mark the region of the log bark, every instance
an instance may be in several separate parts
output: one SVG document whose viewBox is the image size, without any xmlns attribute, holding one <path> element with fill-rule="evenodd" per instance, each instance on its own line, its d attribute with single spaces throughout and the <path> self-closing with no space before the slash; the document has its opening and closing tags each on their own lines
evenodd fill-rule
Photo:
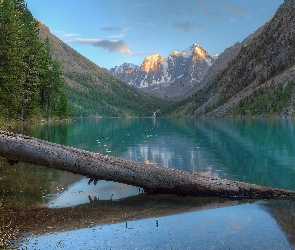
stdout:
<svg viewBox="0 0 295 250">
<path fill-rule="evenodd" d="M 99 180 L 105 180 L 118 182 L 140 187 L 149 193 L 159 193 L 174 194 L 186 196 L 216 196 L 234 198 L 273 198 L 291 196 L 295 196 L 295 192 L 291 191 L 273 188 L 216 178 L 202 177 L 182 171 L 158 166 L 154 166 L 105 155 L 85 151 L 70 147 L 57 144 L 26 136 L 9 132 L 0 131 L 0 155 L 12 162 L 23 162 L 38 165 L 70 172 L 88 177 L 95 182 Z"/>
</svg>

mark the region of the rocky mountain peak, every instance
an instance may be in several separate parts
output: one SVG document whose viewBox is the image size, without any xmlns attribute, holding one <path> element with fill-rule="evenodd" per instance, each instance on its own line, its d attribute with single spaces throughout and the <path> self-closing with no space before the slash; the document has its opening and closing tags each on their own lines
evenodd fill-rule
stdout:
<svg viewBox="0 0 295 250">
<path fill-rule="evenodd" d="M 180 53 L 181 55 L 181 52 L 174 50 L 176 51 L 174 51 L 170 54 L 168 58 L 175 57 L 179 55 Z"/>
<path fill-rule="evenodd" d="M 193 45 L 184 50 L 183 50 L 181 55 L 184 57 L 188 58 L 192 56 L 196 50 L 197 53 L 198 51 L 201 52 L 201 48 L 200 50 L 199 45 L 195 44 L 193 44 Z"/>
<path fill-rule="evenodd" d="M 122 65 L 118 66 L 114 67 L 116 68 L 111 69 L 111 72 L 116 75 L 117 74 L 125 74 L 123 73 L 129 74 L 133 72 L 135 70 L 139 69 L 139 67 L 138 66 L 131 63 L 124 62 Z"/>
<path fill-rule="evenodd" d="M 160 67 L 164 60 L 164 58 L 158 54 L 154 54 L 156 55 L 147 56 L 141 65 L 140 70 L 144 72 L 149 72 L 149 71 L 153 72 L 157 70 Z"/>
<path fill-rule="evenodd" d="M 147 56 L 144 60 L 139 69 L 136 70 L 132 69 L 128 70 L 125 66 L 122 74 L 116 67 L 110 70 L 111 72 L 122 80 L 145 91 L 150 92 L 161 97 L 166 96 L 170 97 L 181 96 L 187 93 L 197 85 L 203 78 L 209 67 L 213 64 L 214 60 L 207 51 L 197 44 L 194 44 L 181 52 L 175 50 L 166 58 L 165 58 L 158 54 Z M 123 68 L 121 64 L 120 68 Z"/>
<path fill-rule="evenodd" d="M 197 61 L 195 60 L 201 60 L 199 61 L 205 60 L 208 64 L 210 66 L 213 64 L 212 59 L 208 52 L 203 48 L 199 45 L 197 44 L 193 44 L 193 45 L 186 49 L 182 52 L 182 55 L 187 58 L 191 57 L 193 62 Z"/>
</svg>

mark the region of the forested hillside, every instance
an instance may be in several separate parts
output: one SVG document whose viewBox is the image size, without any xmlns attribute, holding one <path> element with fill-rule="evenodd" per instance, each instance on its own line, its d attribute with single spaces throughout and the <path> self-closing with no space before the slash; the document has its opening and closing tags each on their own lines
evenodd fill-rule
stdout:
<svg viewBox="0 0 295 250">
<path fill-rule="evenodd" d="M 205 83 L 192 95 L 178 104 L 171 108 L 169 112 L 171 116 L 192 117 L 293 117 L 295 105 L 294 99 L 295 95 L 295 89 L 294 85 L 295 79 L 295 0 L 285 0 L 284 4 L 280 6 L 275 15 L 267 24 L 263 26 L 259 33 L 249 44 L 245 44 L 231 61 L 229 61 L 224 69 L 218 72 Z"/>
<path fill-rule="evenodd" d="M 62 89 L 63 85 L 62 73 L 58 61 L 53 60 L 50 54 L 50 46 L 48 39 L 41 43 L 38 36 L 39 31 L 38 27 L 38 23 L 33 17 L 27 6 L 23 0 L 2 0 L 0 3 L 0 111 L 0 118 L 10 118 L 23 120 L 32 118 L 45 117 L 43 118 L 56 117 L 62 118 L 68 116 L 67 99 Z"/>
<path fill-rule="evenodd" d="M 107 116 L 152 116 L 153 112 L 165 107 L 169 104 L 148 94 L 144 94 L 113 76 L 106 70 L 97 66 L 51 34 L 47 27 L 34 19 L 24 0 L 2 0 L 0 6 L 0 119 L 15 119 L 20 120 L 37 119 L 60 118 L 71 116 L 88 116 L 92 115 Z"/>
<path fill-rule="evenodd" d="M 98 66 L 74 50 L 55 36 L 51 34 L 49 28 L 43 24 L 39 23 L 40 34 L 39 35 L 43 42 L 48 36 L 52 49 L 51 54 L 53 58 L 61 62 L 61 67 L 64 72 L 64 78 L 66 85 L 64 89 L 68 98 L 70 105 L 70 116 L 88 116 L 92 115 L 105 116 L 118 116 L 122 117 L 131 116 L 152 116 L 155 111 L 160 110 L 168 106 L 169 102 L 161 100 L 149 94 L 140 91 L 115 77 L 108 71 Z"/>
</svg>

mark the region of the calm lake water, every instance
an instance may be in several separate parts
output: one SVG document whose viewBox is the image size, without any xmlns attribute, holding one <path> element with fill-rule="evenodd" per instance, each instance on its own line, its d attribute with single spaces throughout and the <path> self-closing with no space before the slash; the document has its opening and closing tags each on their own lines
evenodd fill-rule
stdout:
<svg viewBox="0 0 295 250">
<path fill-rule="evenodd" d="M 295 121 L 286 119 L 185 119 L 143 118 L 97 118 L 87 119 L 81 118 L 70 122 L 33 125 L 17 128 L 15 132 L 90 151 L 166 167 L 179 169 L 189 172 L 196 172 L 200 175 L 223 178 L 279 188 L 295 190 Z M 30 235 L 23 245 L 31 249 L 202 249 L 295 249 L 295 199 L 236 201 L 199 201 L 193 205 L 178 205 L 171 199 L 152 204 L 137 205 L 129 212 L 135 215 L 125 219 L 113 220 L 121 223 L 94 224 L 96 222 L 89 223 L 74 230 L 70 228 L 61 230 L 51 230 L 51 234 Z M 13 201 L 17 195 L 17 200 L 27 204 L 34 203 L 52 209 L 74 209 L 82 204 L 94 204 L 98 202 L 117 201 L 120 206 L 125 206 L 124 200 L 141 195 L 139 187 L 133 187 L 113 182 L 99 181 L 97 185 L 88 185 L 88 179 L 53 170 L 43 169 L 30 171 L 31 167 L 15 167 L 14 175 L 27 177 L 27 183 L 20 186 L 19 182 L 13 180 L 13 174 L 8 174 L 6 164 L 0 164 L 1 182 L 8 186 L 3 201 Z M 156 211 L 151 214 L 141 215 L 147 207 L 151 210 L 156 206 L 159 213 L 155 215 Z M 188 198 L 183 198 L 183 204 L 188 202 Z M 142 212 L 140 216 L 136 216 L 136 212 Z M 33 171 L 37 176 L 30 177 Z M 37 192 L 32 186 L 36 186 Z M 13 192 L 8 190 L 20 190 Z"/>
</svg>

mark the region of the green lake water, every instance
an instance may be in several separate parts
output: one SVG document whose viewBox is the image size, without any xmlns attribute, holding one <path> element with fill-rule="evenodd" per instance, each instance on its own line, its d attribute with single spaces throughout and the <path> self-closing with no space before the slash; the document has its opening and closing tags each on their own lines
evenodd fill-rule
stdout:
<svg viewBox="0 0 295 250">
<path fill-rule="evenodd" d="M 287 119 L 177 119 L 155 118 L 81 118 L 70 122 L 33 125 L 16 128 L 15 132 L 74 147 L 85 150 L 177 169 L 201 175 L 228 179 L 285 189 L 295 190 L 295 121 Z M 90 224 L 87 228 L 37 236 L 31 235 L 24 245 L 31 249 L 200 249 L 295 249 L 295 200 L 291 199 L 274 200 L 234 201 L 220 205 L 208 202 L 205 206 L 200 205 L 179 211 L 179 207 L 173 211 L 175 205 L 172 201 L 164 203 L 170 213 L 160 215 L 124 221 L 120 223 L 101 225 Z M 132 196 L 136 196 L 141 192 L 139 188 L 111 182 L 99 181 L 97 185 L 88 185 L 87 178 L 68 176 L 58 171 L 41 168 L 33 171 L 38 177 L 27 178 L 27 183 L 22 185 L 22 191 L 18 182 L 9 181 L 12 190 L 20 189 L 19 192 L 6 192 L 3 199 L 12 200 L 16 198 L 28 204 L 34 202 L 53 209 L 91 203 L 95 200 L 118 200 Z M 31 176 L 30 168 L 26 167 L 19 168 L 15 167 L 15 175 Z M 5 182 L 5 178 L 13 178 L 2 163 L 0 184 Z M 34 184 L 38 191 L 34 191 Z"/>
</svg>

